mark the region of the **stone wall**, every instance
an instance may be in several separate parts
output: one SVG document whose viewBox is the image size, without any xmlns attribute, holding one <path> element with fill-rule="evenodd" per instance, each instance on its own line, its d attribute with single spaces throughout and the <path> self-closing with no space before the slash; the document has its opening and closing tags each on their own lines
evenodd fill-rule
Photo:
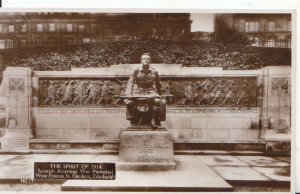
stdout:
<svg viewBox="0 0 300 194">
<path fill-rule="evenodd" d="M 200 139 L 255 139 L 260 138 L 259 136 L 260 132 L 258 128 L 259 116 L 260 113 L 258 107 L 246 108 L 238 108 L 216 107 L 212 107 L 208 108 L 181 108 L 183 109 L 170 108 L 167 112 L 166 127 L 170 129 L 176 139 L 191 139 L 195 140 Z"/>
<path fill-rule="evenodd" d="M 29 149 L 29 138 L 32 137 L 32 116 L 31 111 L 32 103 L 31 105 L 32 99 L 31 72 L 31 68 L 24 68 L 8 67 L 3 74 L 4 99 L 6 103 L 6 122 L 4 136 L 1 141 L 1 148 L 3 149 L 12 150 L 10 149 L 18 150 Z"/>
<path fill-rule="evenodd" d="M 291 72 L 290 68 L 274 67 L 267 67 L 263 70 L 264 82 L 263 109 L 263 117 L 266 118 L 265 122 L 265 126 L 270 129 L 286 129 L 290 127 L 291 120 Z"/>
<path fill-rule="evenodd" d="M 292 110 L 292 87 L 291 68 L 287 67 L 267 67 L 263 69 L 264 85 L 264 90 L 262 111 L 262 115 L 264 126 L 264 133 L 262 138 L 266 140 L 266 149 L 270 151 L 290 151 L 291 149 Z"/>
<path fill-rule="evenodd" d="M 172 107 L 167 109 L 167 118 L 163 125 L 172 132 L 175 139 L 225 139 L 254 139 L 258 138 L 259 132 L 258 126 L 259 118 L 259 109 L 255 107 L 251 108 L 203 108 L 176 108 Z M 88 138 L 111 139 L 118 139 L 121 131 L 127 127 L 129 123 L 125 118 L 125 108 L 33 108 L 33 112 L 35 135 L 38 138 Z"/>
<path fill-rule="evenodd" d="M 173 101 L 167 108 L 167 118 L 164 124 L 173 134 L 174 138 L 179 139 L 189 139 L 193 140 L 202 139 L 255 139 L 260 138 L 261 132 L 258 127 L 261 110 L 258 105 L 258 99 L 262 98 L 258 93 L 258 77 L 262 72 L 258 70 L 244 71 L 224 71 L 220 68 L 183 67 L 176 64 L 172 65 L 153 64 L 160 74 L 163 85 L 165 86 L 167 81 L 172 84 L 170 92 L 174 97 Z M 62 84 L 66 83 L 66 87 L 70 82 L 79 85 L 84 82 L 101 83 L 109 81 L 112 88 L 116 90 L 120 87 L 120 83 L 125 82 L 133 71 L 140 64 L 131 64 L 129 65 L 114 65 L 110 68 L 99 68 L 85 69 L 77 68 L 67 72 L 41 72 L 37 71 L 33 72 L 33 82 L 35 105 L 33 112 L 35 135 L 39 138 L 85 138 L 118 139 L 121 130 L 126 128 L 129 124 L 125 117 L 125 108 L 121 105 L 112 106 L 113 102 L 107 104 L 103 103 L 99 104 L 81 104 L 72 99 L 67 103 L 60 103 L 62 96 L 51 103 L 47 99 L 47 89 L 51 83 L 57 91 Z M 205 100 L 200 100 L 204 93 L 199 85 L 205 85 L 207 82 L 208 88 L 208 93 L 212 96 Z M 217 92 L 213 90 L 220 83 L 223 93 L 220 99 L 214 99 Z M 194 85 L 199 86 L 199 91 L 186 91 L 186 87 L 194 88 Z M 196 94 L 193 100 L 187 100 L 186 93 Z M 227 95 L 230 86 L 232 90 L 231 95 Z M 115 94 L 119 94 L 118 90 Z M 224 99 L 228 96 L 227 100 Z"/>
<path fill-rule="evenodd" d="M 273 141 L 270 134 L 284 136 L 286 140 L 290 139 L 291 119 L 291 67 L 267 67 L 259 70 L 237 71 L 226 71 L 218 68 L 183 67 L 179 65 L 175 65 L 152 64 L 160 73 L 164 86 L 169 79 L 182 95 L 173 103 L 167 106 L 167 118 L 163 125 L 172 132 L 174 139 L 194 141 L 206 139 L 221 140 L 225 139 L 234 140 L 252 140 L 263 139 Z M 121 103 L 115 107 L 113 103 L 87 104 L 72 99 L 69 103 L 60 103 L 61 99 L 53 102 L 49 96 L 49 90 L 50 82 L 55 83 L 73 82 L 79 85 L 85 80 L 92 84 L 102 80 L 111 80 L 112 87 L 120 87 L 128 78 L 138 64 L 129 65 L 114 65 L 110 68 L 73 69 L 69 71 L 35 71 L 31 72 L 29 68 L 7 68 L 4 74 L 4 79 L 0 88 L 2 92 L 0 95 L 2 100 L 6 105 L 4 138 L 2 138 L 2 148 L 8 138 L 22 136 L 22 141 L 30 139 L 32 133 L 34 138 L 53 139 L 118 139 L 121 131 L 126 128 L 129 124 L 125 117 L 125 108 Z M 187 101 L 186 88 L 193 88 L 192 96 L 195 100 Z M 206 101 L 199 101 L 200 97 L 206 96 L 206 91 L 209 95 Z M 50 92 L 58 88 L 50 87 Z M 213 88 L 221 88 L 219 93 Z M 208 88 L 204 91 L 204 85 Z M 16 134 L 11 136 L 5 134 Z M 225 97 L 230 97 L 227 101 Z M 217 95 L 218 99 L 214 100 Z"/>
</svg>

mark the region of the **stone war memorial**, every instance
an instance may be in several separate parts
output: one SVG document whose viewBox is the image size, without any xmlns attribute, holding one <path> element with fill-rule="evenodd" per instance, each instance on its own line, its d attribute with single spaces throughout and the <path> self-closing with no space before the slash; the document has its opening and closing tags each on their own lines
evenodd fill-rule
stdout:
<svg viewBox="0 0 300 194">
<path fill-rule="evenodd" d="M 109 68 L 75 68 L 70 71 L 33 71 L 29 68 L 21 67 L 9 67 L 5 70 L 1 87 L 1 100 L 6 102 L 5 115 L 5 126 L 1 143 L 1 150 L 13 151 L 24 150 L 31 151 L 43 149 L 68 149 L 77 144 L 84 146 L 89 143 L 100 149 L 119 149 L 119 139 L 122 132 L 132 133 L 150 130 L 146 133 L 171 133 L 175 150 L 193 150 L 205 143 L 207 147 L 216 143 L 220 146 L 228 147 L 233 150 L 244 150 L 251 149 L 263 151 L 290 151 L 291 103 L 291 68 L 284 66 L 271 66 L 256 70 L 223 70 L 219 68 L 185 67 L 175 64 L 150 64 L 159 72 L 161 81 L 161 98 L 159 104 L 161 124 L 154 131 L 151 126 L 151 121 L 145 121 L 149 127 L 136 120 L 135 126 L 129 123 L 127 110 L 124 105 L 127 80 L 139 64 L 122 65 L 113 65 Z M 140 109 L 150 108 L 143 105 L 143 99 L 147 96 L 140 96 Z M 146 112 L 137 112 L 138 116 Z M 133 94 L 130 98 L 134 98 Z"/>
<path fill-rule="evenodd" d="M 210 15 L 198 13 L 56 13 L 25 13 L 0 14 L 0 26 L 4 33 L 0 33 L 0 190 L 49 191 L 185 192 L 251 192 L 256 191 L 293 192 L 292 144 L 295 118 L 294 113 L 293 70 L 291 52 L 291 14 L 236 14 L 210 14 L 214 19 L 214 32 L 191 31 L 192 21 Z M 239 40 L 232 43 L 223 41 L 235 39 Z M 272 41 L 266 38 L 281 37 Z M 229 26 L 227 30 L 222 29 L 225 24 Z M 255 35 L 266 35 L 261 39 Z"/>
<path fill-rule="evenodd" d="M 67 180 L 60 188 L 65 191 L 105 190 L 128 191 L 145 191 L 145 189 L 163 191 L 231 191 L 233 187 L 201 163 L 196 163 L 200 173 L 194 176 L 193 181 L 184 177 L 193 175 L 193 168 L 185 169 L 184 166 L 195 165 L 192 160 L 178 159 L 176 154 L 204 154 L 209 150 L 222 150 L 235 155 L 245 151 L 249 153 L 261 153 L 265 155 L 289 155 L 291 147 L 291 68 L 270 66 L 257 70 L 223 70 L 219 68 L 184 67 L 179 64 L 151 64 L 151 71 L 159 73 L 159 89 L 150 90 L 144 80 L 155 82 L 155 76 L 150 78 L 137 77 L 132 81 L 133 72 L 140 68 L 140 64 L 113 65 L 109 68 L 75 68 L 70 71 L 33 71 L 29 68 L 21 67 L 9 67 L 5 69 L 1 89 L 1 98 L 6 101 L 5 126 L 1 140 L 1 152 L 6 153 L 48 154 L 53 153 L 86 153 L 90 148 L 94 154 L 117 154 L 119 159 L 115 160 L 117 177 L 114 182 L 92 182 L 80 180 Z M 136 174 L 132 180 L 149 180 L 145 182 L 136 181 L 130 188 L 127 182 L 128 173 L 146 172 L 168 172 L 167 177 L 158 184 L 148 173 Z M 289 173 L 289 168 L 284 167 L 284 172 Z M 205 173 L 210 176 L 203 179 Z M 128 94 L 128 90 L 135 91 Z M 265 157 L 261 162 L 266 162 Z"/>
</svg>

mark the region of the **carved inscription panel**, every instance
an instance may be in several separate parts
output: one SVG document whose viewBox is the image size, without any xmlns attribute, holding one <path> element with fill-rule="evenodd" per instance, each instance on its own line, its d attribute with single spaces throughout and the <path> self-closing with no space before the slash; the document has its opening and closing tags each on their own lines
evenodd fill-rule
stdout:
<svg viewBox="0 0 300 194">
<path fill-rule="evenodd" d="M 133 132 L 126 132 L 121 136 L 120 149 L 120 158 L 121 162 L 132 163 L 166 163 L 173 162 L 174 158 L 173 157 L 173 144 L 171 134 L 168 132 L 141 132 L 135 131 Z"/>
</svg>

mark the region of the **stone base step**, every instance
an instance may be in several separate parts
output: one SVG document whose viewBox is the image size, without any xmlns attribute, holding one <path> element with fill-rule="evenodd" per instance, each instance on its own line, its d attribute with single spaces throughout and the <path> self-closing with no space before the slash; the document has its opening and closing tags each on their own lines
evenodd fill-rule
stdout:
<svg viewBox="0 0 300 194">
<path fill-rule="evenodd" d="M 229 155 L 244 156 L 242 155 L 249 156 L 264 156 L 265 154 L 265 152 L 259 151 L 233 151 L 215 150 L 178 150 L 174 151 L 174 154 L 179 155 Z"/>
<path fill-rule="evenodd" d="M 255 151 L 264 152 L 266 148 L 266 143 L 264 140 L 252 139 L 196 139 L 188 139 L 184 140 L 178 139 L 174 139 L 174 151 L 197 150 L 214 150 L 237 151 Z M 35 138 L 30 140 L 29 145 L 31 150 L 79 150 L 84 149 L 93 150 L 106 150 L 106 151 L 119 149 L 119 139 L 43 139 Z"/>
<path fill-rule="evenodd" d="M 30 150 L 9 150 L 1 149 L 0 151 L 0 155 L 25 155 L 30 154 Z"/>
<path fill-rule="evenodd" d="M 117 170 L 121 170 L 136 171 L 142 170 L 143 171 L 160 171 L 175 170 L 176 168 L 176 164 L 175 162 L 163 163 L 119 163 L 121 162 L 117 163 Z"/>
<path fill-rule="evenodd" d="M 115 180 L 67 180 L 61 187 L 62 191 L 123 191 L 131 192 L 136 191 L 140 192 L 149 191 L 155 191 L 159 192 L 166 191 L 188 192 L 195 191 L 232 191 L 233 187 L 229 184 L 219 175 L 210 168 L 195 158 L 193 159 L 186 157 L 179 157 L 176 163 L 176 170 L 160 171 L 127 171 L 119 170 L 117 171 Z"/>
<path fill-rule="evenodd" d="M 180 150 L 176 151 L 175 149 L 174 154 L 177 155 L 226 155 L 247 156 L 265 156 L 266 154 L 265 152 L 255 151 L 233 151 L 213 150 Z M 65 150 L 37 150 L 33 149 L 25 152 L 21 152 L 24 154 L 87 154 L 108 155 L 118 155 L 118 150 L 105 150 L 85 149 L 77 150 L 73 149 Z M 1 154 L 19 154 L 19 152 L 8 152 L 0 151 Z M 286 154 L 284 155 L 277 155 L 279 154 L 273 156 L 287 156 Z"/>
<path fill-rule="evenodd" d="M 280 156 L 289 156 L 290 152 L 291 142 L 284 139 L 269 139 L 265 140 L 259 139 L 183 139 L 174 139 L 174 154 L 183 154 L 190 155 L 197 154 L 212 155 L 218 154 L 225 155 L 223 154 L 238 155 L 257 155 Z M 49 153 L 74 154 L 88 153 L 95 154 L 118 154 L 119 146 L 119 139 L 52 139 L 32 138 L 29 143 L 30 150 L 24 150 L 23 153 L 38 153 L 45 154 Z M 0 150 L 0 153 L 12 153 L 12 150 Z"/>
<path fill-rule="evenodd" d="M 271 152 L 249 151 L 233 151 L 213 150 L 175 150 L 174 153 L 176 155 L 226 155 L 247 156 L 263 156 L 290 157 L 290 153 L 282 152 Z M 78 149 L 56 150 L 48 150 L 46 149 L 42 150 L 32 149 L 30 150 L 15 151 L 5 150 L 0 150 L 0 154 L 3 155 L 7 155 L 16 154 L 20 155 L 37 154 L 88 154 L 107 155 L 118 155 L 118 150 L 108 150 L 86 149 Z"/>
<path fill-rule="evenodd" d="M 179 139 L 174 141 L 174 150 L 179 150 L 177 151 L 184 150 L 216 150 L 235 151 L 257 151 L 264 152 L 265 150 L 265 141 L 261 139 L 187 139 L 181 140 L 183 139 Z"/>
<path fill-rule="evenodd" d="M 97 191 L 102 192 L 113 192 L 111 191 L 118 192 L 206 192 L 219 192 L 232 191 L 234 187 L 232 187 L 228 184 L 229 186 L 220 187 L 198 186 L 197 185 L 188 187 L 189 186 L 183 185 L 175 186 L 177 185 L 156 186 L 141 185 L 131 186 L 123 185 L 117 186 L 117 184 L 110 186 L 102 186 L 104 181 L 83 180 L 79 181 L 73 180 L 69 180 L 61 186 L 61 190 L 64 191 L 88 191 L 93 192 Z M 105 182 L 108 183 L 107 179 Z"/>
<path fill-rule="evenodd" d="M 29 145 L 30 150 L 84 150 L 82 149 L 89 150 L 95 150 L 100 151 L 98 150 L 107 151 L 118 150 L 119 146 L 119 139 L 42 139 L 36 138 L 30 140 Z"/>
<path fill-rule="evenodd" d="M 87 154 L 104 155 L 118 155 L 118 151 L 116 150 L 105 150 L 87 149 L 82 149 L 78 150 L 76 149 L 58 150 L 41 150 L 31 149 L 33 150 L 29 150 L 28 154 Z"/>
</svg>

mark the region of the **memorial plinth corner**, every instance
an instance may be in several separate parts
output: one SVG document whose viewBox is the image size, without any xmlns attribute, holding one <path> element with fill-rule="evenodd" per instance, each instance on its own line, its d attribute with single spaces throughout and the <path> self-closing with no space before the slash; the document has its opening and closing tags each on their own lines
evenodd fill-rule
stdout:
<svg viewBox="0 0 300 194">
<path fill-rule="evenodd" d="M 31 102 L 32 98 L 32 93 L 31 80 L 32 72 L 30 68 L 22 67 L 8 67 L 3 73 L 4 94 L 4 98 L 6 98 L 6 124 L 5 133 L 1 140 L 1 149 L 10 151 L 21 150 L 29 150 L 29 140 L 32 136 L 33 138 L 32 131 Z"/>
</svg>

